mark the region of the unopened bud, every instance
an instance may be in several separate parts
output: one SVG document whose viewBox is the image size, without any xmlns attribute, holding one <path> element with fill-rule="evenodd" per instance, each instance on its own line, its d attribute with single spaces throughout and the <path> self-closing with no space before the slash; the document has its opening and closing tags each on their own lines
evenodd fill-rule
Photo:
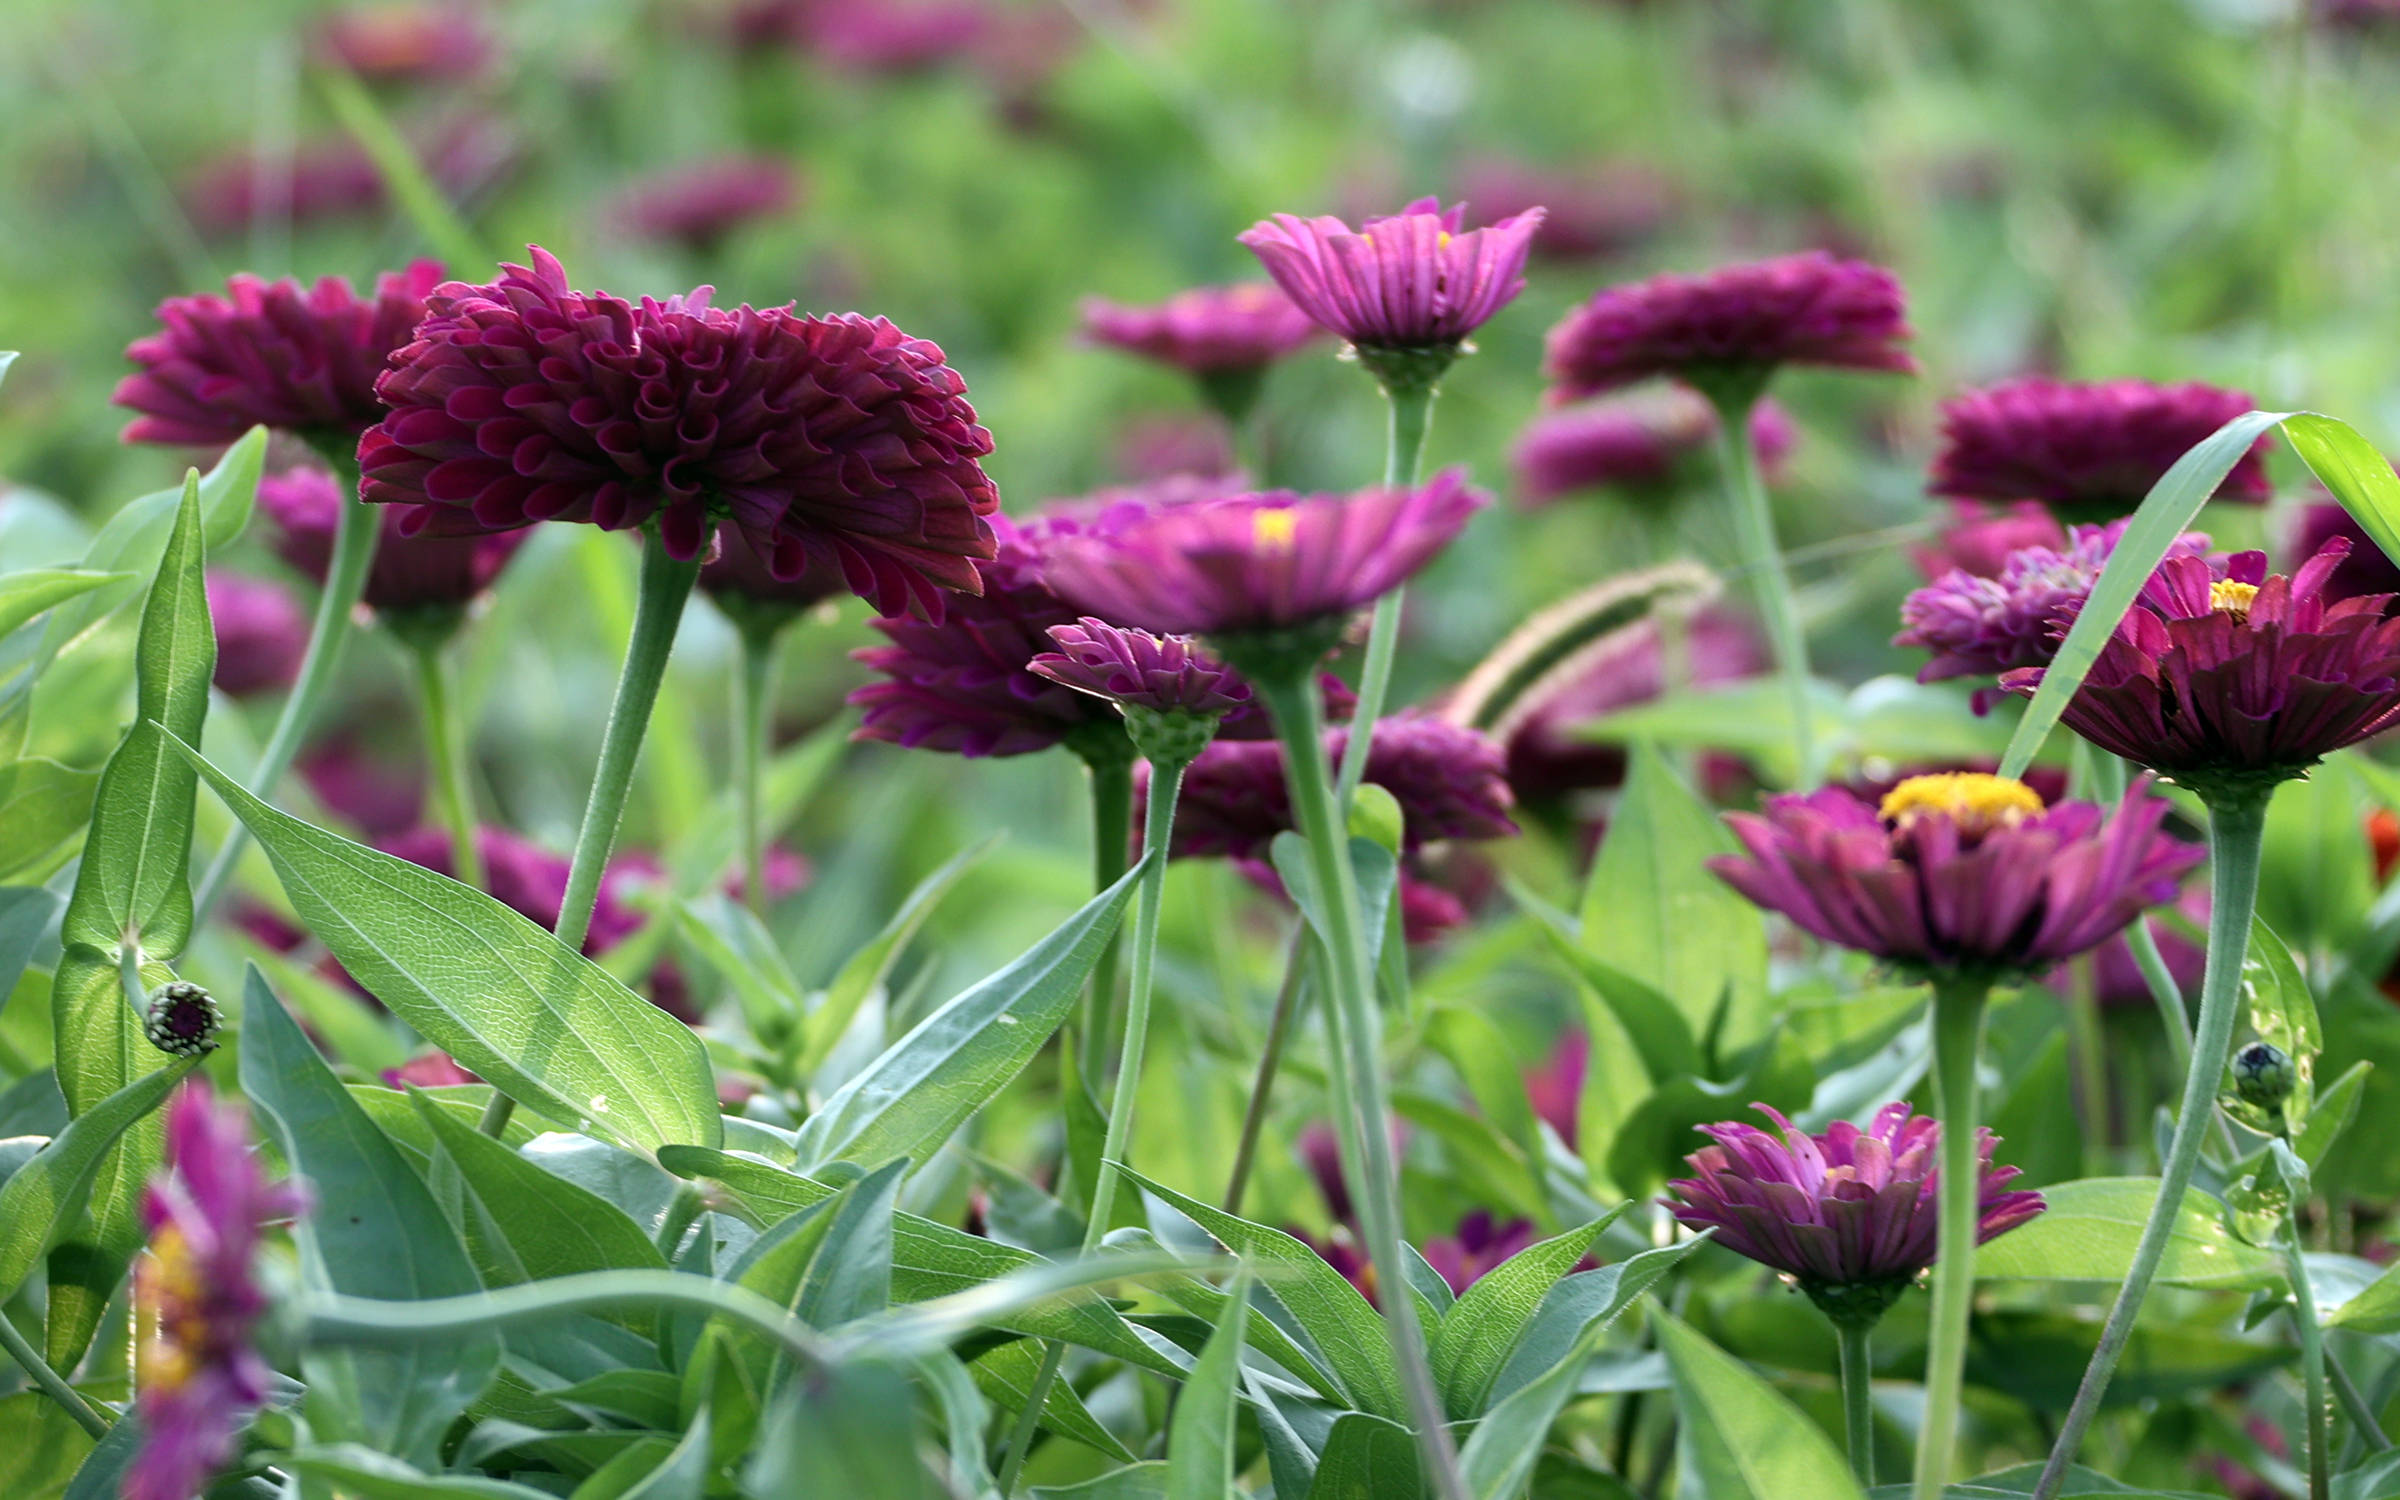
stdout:
<svg viewBox="0 0 2400 1500">
<path fill-rule="evenodd" d="M 2276 1046 L 2263 1042 L 2256 1042 L 2242 1049 L 2233 1059 L 2232 1072 L 2235 1091 L 2243 1101 L 2263 1109 L 2278 1109 L 2293 1093 L 2298 1081 L 2297 1069 L 2291 1057 Z"/>
<path fill-rule="evenodd" d="M 147 1041 L 160 1050 L 176 1056 L 200 1056 L 214 1050 L 223 1017 L 209 991 L 197 984 L 177 979 L 153 991 L 146 1009 L 144 1031 Z"/>
</svg>

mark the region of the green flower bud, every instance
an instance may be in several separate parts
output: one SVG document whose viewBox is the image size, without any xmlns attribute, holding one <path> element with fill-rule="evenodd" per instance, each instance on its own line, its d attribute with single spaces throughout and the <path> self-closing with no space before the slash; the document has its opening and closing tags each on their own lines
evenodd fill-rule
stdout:
<svg viewBox="0 0 2400 1500">
<path fill-rule="evenodd" d="M 204 987 L 187 981 L 176 980 L 159 987 L 149 998 L 145 1014 L 144 1035 L 159 1050 L 177 1056 L 200 1056 L 214 1050 L 223 1017 L 212 996 Z"/>
<path fill-rule="evenodd" d="M 2279 1109 L 2291 1095 L 2298 1083 L 2298 1071 L 2293 1059 L 2280 1049 L 2266 1042 L 2256 1042 L 2242 1049 L 2233 1059 L 2232 1074 L 2235 1092 L 2245 1102 L 2263 1109 Z"/>
</svg>

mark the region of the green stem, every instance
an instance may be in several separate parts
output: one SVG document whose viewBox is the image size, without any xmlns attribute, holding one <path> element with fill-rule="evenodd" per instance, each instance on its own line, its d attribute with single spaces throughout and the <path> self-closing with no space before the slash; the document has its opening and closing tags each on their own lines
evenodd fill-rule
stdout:
<svg viewBox="0 0 2400 1500">
<path fill-rule="evenodd" d="M 1800 789 L 1809 791 L 1819 784 L 1822 774 L 1816 739 L 1806 642 L 1786 562 L 1776 538 L 1772 511 L 1749 436 L 1750 415 L 1758 394 L 1754 387 L 1738 392 L 1711 393 L 1719 415 L 1716 439 L 1744 569 L 1748 572 L 1786 694 L 1792 721 Z"/>
<path fill-rule="evenodd" d="M 1845 1416 L 1848 1457 L 1862 1487 L 1871 1489 L 1876 1485 L 1872 1393 L 1871 1322 L 1845 1321 L 1836 1324 L 1841 1386 Z"/>
<path fill-rule="evenodd" d="M 408 650 L 414 661 L 422 730 L 428 753 L 431 777 L 443 821 L 451 836 L 453 872 L 458 882 L 480 890 L 486 885 L 479 848 L 470 781 L 464 719 L 458 714 L 453 692 L 454 683 L 441 643 L 429 641 L 409 643 Z"/>
<path fill-rule="evenodd" d="M 1132 796 L 1132 759 L 1130 747 L 1120 739 L 1108 752 L 1097 751 L 1084 755 L 1092 802 L 1094 890 L 1106 891 L 1122 877 L 1128 866 Z M 1095 1082 L 1104 1076 L 1120 958 L 1120 945 L 1113 935 L 1094 963 L 1083 1004 L 1078 1070 L 1082 1078 Z"/>
<path fill-rule="evenodd" d="M 2329 1403 L 2323 1335 L 2308 1273 L 2296 1215 L 2286 1214 L 2286 1264 L 2292 1291 L 2291 1314 L 2301 1347 L 2306 1409 L 2305 1433 L 2310 1500 L 2328 1500 L 2330 1481 L 2330 1436 Z"/>
<path fill-rule="evenodd" d="M 1128 1152 L 1131 1126 L 1137 1098 L 1151 1010 L 1154 965 L 1174 811 L 1186 763 L 1154 763 L 1147 794 L 1144 855 L 1147 861 L 1142 872 L 1132 944 L 1131 973 L 1124 1036 L 1093 1201 L 1082 1250 L 1087 1255 L 1093 1253 L 1108 1230 L 1121 1164 Z"/>
<path fill-rule="evenodd" d="M 296 755 L 337 670 L 381 532 L 381 509 L 357 498 L 358 472 L 354 456 L 337 446 L 323 453 L 342 485 L 345 498 L 337 518 L 332 554 L 300 669 L 246 787 L 261 799 L 270 800 Z M 211 861 L 195 893 L 195 923 L 204 921 L 222 894 L 250 837 L 246 827 L 236 826 Z"/>
<path fill-rule="evenodd" d="M 1237 1151 L 1223 1200 L 1224 1211 L 1239 1217 L 1267 1113 L 1273 1085 L 1279 1073 L 1281 1058 L 1305 997 L 1304 979 L 1311 952 L 1309 934 L 1305 922 L 1295 932 L 1287 949 L 1285 969 L 1274 1005 L 1253 1086 L 1246 1104 Z"/>
<path fill-rule="evenodd" d="M 2358 1438 L 2370 1449 L 2377 1452 L 2389 1451 L 2394 1444 L 2382 1430 L 2374 1408 L 2339 1360 L 2328 1351 L 2326 1366 L 2335 1393 Z"/>
<path fill-rule="evenodd" d="M 2110 1138 L 2110 1084 L 2104 1052 L 2103 1030 L 2093 961 L 2088 955 L 2075 961 L 2065 998 L 2078 1108 L 2083 1127 L 2083 1159 L 2089 1175 L 2103 1175 L 2095 1169 L 2104 1161 Z"/>
<path fill-rule="evenodd" d="M 2267 795 L 2220 798 L 2210 804 L 2212 898 L 2207 957 L 2193 1060 L 2186 1077 L 2181 1111 L 2163 1168 L 2158 1194 L 2129 1270 L 2037 1486 L 2034 1500 L 2053 1500 L 2094 1416 L 2160 1263 L 2191 1182 L 2209 1126 L 2240 1007 L 2241 974 L 2255 904 Z"/>
<path fill-rule="evenodd" d="M 1345 820 L 1365 771 L 1375 724 L 1383 712 L 1396 653 L 1404 591 L 1395 587 L 1375 602 L 1349 741 L 1337 782 L 1336 806 Z M 1387 489 L 1416 484 L 1435 394 L 1431 386 L 1418 387 L 1385 385 L 1388 406 L 1387 447 L 1383 483 Z"/>
<path fill-rule="evenodd" d="M 39 1389 L 68 1412 L 72 1419 L 95 1440 L 105 1437 L 111 1425 L 88 1400 L 60 1375 L 28 1342 L 4 1313 L 0 1313 L 0 1347 L 21 1366 Z"/>
<path fill-rule="evenodd" d="M 1329 1073 L 1351 1097 L 1343 1132 L 1352 1142 L 1344 1165 L 1364 1221 L 1367 1254 L 1383 1292 L 1379 1298 L 1418 1438 L 1437 1500 L 1469 1500 L 1442 1404 L 1434 1385 L 1406 1272 L 1396 1165 L 1388 1122 L 1389 1106 L 1383 1075 L 1374 967 L 1343 821 L 1337 811 L 1319 724 L 1319 700 L 1311 672 L 1301 671 L 1281 681 L 1258 682 L 1286 751 L 1286 770 L 1299 827 L 1308 847 L 1327 957 L 1327 985 L 1337 1040 Z"/>
<path fill-rule="evenodd" d="M 1932 1005 L 1934 1103 L 1940 1120 L 1938 1179 L 1938 1241 L 1933 1274 L 1924 1416 L 1919 1435 L 1914 1478 L 1915 1500 L 1938 1500 L 1952 1468 L 1973 1294 L 1980 1180 L 1977 1144 L 1977 1073 L 1989 985 L 1979 978 L 1948 978 L 1934 982 Z"/>
<path fill-rule="evenodd" d="M 2177 1072 L 2188 1072 L 2193 1043 L 2190 1022 L 2181 990 L 2166 964 L 2146 916 L 2137 919 L 2128 930 L 2127 940 L 2138 968 L 2159 1009 L 2172 1060 Z M 2108 807 L 2121 802 L 2135 768 L 2117 756 L 2103 753 L 2096 756 L 2093 766 L 2096 800 Z"/>
<path fill-rule="evenodd" d="M 1030 1397 L 1020 1410 L 1012 1430 L 1005 1459 L 997 1478 L 998 1491 L 1004 1500 L 1013 1495 L 1038 1427 L 1042 1411 L 1063 1364 L 1066 1348 L 1064 1341 L 1054 1341 L 1047 1346 L 1043 1362 L 1030 1389 Z"/>
<path fill-rule="evenodd" d="M 603 873 L 616 838 L 640 750 L 685 607 L 697 578 L 701 559 L 675 560 L 654 531 L 644 537 L 639 590 L 630 641 L 608 720 L 554 935 L 567 948 L 580 950 L 587 935 Z M 497 1137 L 512 1114 L 515 1102 L 496 1090 L 479 1124 L 484 1133 Z"/>
<path fill-rule="evenodd" d="M 762 779 L 768 739 L 775 652 L 780 632 L 766 628 L 741 632 L 741 670 L 736 680 L 733 758 L 745 901 L 751 911 L 763 918 L 769 906 L 765 873 L 765 838 L 762 807 Z"/>
</svg>

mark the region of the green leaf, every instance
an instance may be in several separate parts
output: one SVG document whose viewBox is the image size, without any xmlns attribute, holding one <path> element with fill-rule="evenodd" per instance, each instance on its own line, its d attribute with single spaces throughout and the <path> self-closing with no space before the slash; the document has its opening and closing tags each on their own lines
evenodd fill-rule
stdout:
<svg viewBox="0 0 2400 1500">
<path fill-rule="evenodd" d="M 1273 1317 L 1260 1317 L 1248 1322 L 1248 1337 L 1251 1347 L 1315 1390 L 1330 1403 L 1347 1406 L 1351 1403 L 1344 1387 L 1322 1358 L 1309 1351 Z M 1157 1291 L 1192 1316 L 1212 1326 L 1224 1315 L 1225 1290 L 1200 1276 L 1162 1277 L 1154 1284 Z M 1111 1245 L 1129 1248 L 1154 1248 L 1157 1242 L 1147 1229 L 1121 1231 Z"/>
<path fill-rule="evenodd" d="M 2345 1070 L 2316 1100 L 2305 1126 L 2293 1143 L 2295 1151 L 2314 1169 L 2357 1116 L 2365 1094 L 2365 1084 L 2375 1065 L 2363 1059 Z"/>
<path fill-rule="evenodd" d="M 1070 1012 L 1095 961 L 1113 934 L 1143 867 L 1140 863 L 1018 959 L 933 1012 L 832 1096 L 799 1130 L 798 1159 L 805 1170 L 844 1160 L 869 1168 L 902 1156 L 924 1161 L 1035 1057 Z"/>
<path fill-rule="evenodd" d="M 1416 1437 L 1405 1425 L 1366 1413 L 1353 1411 L 1336 1419 L 1320 1456 L 1307 1500 L 1379 1500 L 1423 1494 L 1424 1482 Z"/>
<path fill-rule="evenodd" d="M 0 636 L 6 636 L 57 605 L 106 584 L 124 582 L 136 576 L 130 573 L 52 568 L 0 574 Z"/>
<path fill-rule="evenodd" d="M 354 1500 L 425 1500 L 429 1497 L 457 1497 L 461 1500 L 556 1500 L 550 1493 L 511 1482 L 470 1474 L 434 1474 L 423 1472 L 402 1460 L 363 1445 L 344 1443 L 309 1448 L 278 1457 L 277 1466 L 337 1487 L 339 1493 Z"/>
<path fill-rule="evenodd" d="M 1796 1407 L 1742 1364 L 1663 1311 L 1653 1316 L 1658 1338 L 1669 1362 L 1681 1417 L 1677 1450 L 1687 1481 L 1712 1500 L 1864 1500 L 1863 1492 L 1836 1445 Z"/>
<path fill-rule="evenodd" d="M 2389 461 L 2355 429 L 2340 420 L 2310 411 L 2285 418 L 2283 432 L 2300 458 L 2358 522 L 2388 557 L 2400 557 L 2400 480 Z"/>
<path fill-rule="evenodd" d="M 264 847 L 302 924 L 320 938 L 360 983 L 431 1042 L 544 1117 L 642 1153 L 674 1142 L 716 1146 L 724 1129 L 705 1047 L 690 1030 L 496 899 L 418 866 L 326 833 L 267 806 L 186 745 L 178 746 Z"/>
<path fill-rule="evenodd" d="M 50 933 L 63 905 L 61 897 L 42 887 L 0 887 L 0 1005 L 4 1005 Z"/>
<path fill-rule="evenodd" d="M 1585 950 L 1580 944 L 1547 922 L 1540 928 L 1556 953 L 1568 964 L 1593 1003 L 1604 1005 L 1632 1043 L 1644 1072 L 1656 1082 L 1703 1075 L 1705 1068 L 1698 1039 L 1683 1010 L 1658 989 Z"/>
<path fill-rule="evenodd" d="M 1473 1282 L 1444 1319 L 1429 1352 L 1432 1371 L 1450 1417 L 1463 1420 L 1481 1413 L 1492 1385 L 1550 1290 L 1571 1272 L 1603 1230 L 1631 1205 L 1621 1204 L 1602 1219 L 1525 1249 Z"/>
<path fill-rule="evenodd" d="M 1978 1278 L 2117 1282 L 2126 1275 L 2157 1193 L 2157 1180 L 2145 1178 L 2102 1178 L 2075 1181 L 2043 1188 L 2047 1209 L 2035 1219 L 1979 1248 L 1975 1266 Z M 2258 1288 L 2280 1284 L 2283 1273 L 2279 1257 L 2241 1242 L 2225 1226 L 2220 1205 L 2197 1188 L 2188 1191 L 2156 1276 L 2161 1283 L 2215 1289 Z"/>
<path fill-rule="evenodd" d="M 1816 1070 L 1798 1041 L 1779 1027 L 1740 1077 L 1721 1084 L 1690 1076 L 1665 1079 L 1623 1117 L 1605 1158 L 1610 1176 L 1621 1192 L 1644 1195 L 1672 1176 L 1688 1154 L 1705 1142 L 1695 1134 L 1698 1126 L 1744 1114 L 1752 1103 L 1761 1102 L 1794 1114 L 1808 1105 L 1816 1083 Z"/>
<path fill-rule="evenodd" d="M 526 1159 L 515 1150 L 482 1132 L 414 1087 L 407 1095 L 473 1202 L 463 1217 L 467 1244 L 492 1246 L 476 1257 L 483 1285 L 502 1285 L 612 1268 L 666 1269 L 666 1261 L 654 1242 L 616 1205 Z"/>
<path fill-rule="evenodd" d="M 1347 845 L 1360 898 L 1362 922 L 1371 955 L 1380 955 L 1387 928 L 1387 915 L 1396 890 L 1397 862 L 1391 852 L 1370 838 L 1351 837 Z M 1295 832 L 1279 833 L 1270 845 L 1271 861 L 1288 894 L 1314 931 L 1321 935 L 1326 931 L 1325 914 L 1317 899 L 1313 857 L 1305 840 Z"/>
<path fill-rule="evenodd" d="M 848 745 L 847 724 L 838 718 L 776 755 L 763 775 L 762 822 L 769 838 L 786 826 L 808 800 Z M 670 889 L 678 896 L 695 896 L 713 885 L 740 855 L 736 792 L 729 785 L 713 800 L 706 814 L 681 838 L 671 845 L 666 858 Z"/>
<path fill-rule="evenodd" d="M 977 1387 L 997 1404 L 1013 1413 L 1021 1412 L 1046 1361 L 1044 1344 L 1019 1338 L 980 1355 L 968 1369 Z M 1130 1462 L 1135 1456 L 1093 1416 L 1070 1380 L 1052 1380 L 1040 1420 L 1041 1428 L 1088 1446 L 1120 1462 Z"/>
<path fill-rule="evenodd" d="M 196 1059 L 183 1059 L 160 1071 L 140 1076 L 75 1119 L 52 1141 L 0 1184 L 0 1301 L 14 1295 L 39 1262 L 83 1213 L 86 1193 L 106 1153 L 129 1128 L 157 1108 L 172 1087 L 195 1067 Z"/>
<path fill-rule="evenodd" d="M 1618 1264 L 1569 1275 L 1551 1287 L 1526 1323 L 1498 1376 L 1492 1382 L 1487 1405 L 1502 1403 L 1563 1363 L 1581 1364 L 1578 1350 L 1607 1330 L 1621 1314 L 1706 1240 L 1693 1238 L 1640 1253 Z"/>
<path fill-rule="evenodd" d="M 2295 1061 L 2297 1084 L 2283 1108 L 2285 1121 L 2295 1130 L 2304 1129 L 2313 1107 L 2313 1073 L 2316 1056 L 2323 1050 L 2323 1034 L 2312 992 L 2304 971 L 2281 938 L 2260 918 L 2254 916 L 2242 970 L 2252 1029 L 2260 1039 L 2279 1048 Z"/>
<path fill-rule="evenodd" d="M 142 1450 L 146 1438 L 138 1411 L 126 1411 L 84 1459 L 64 1491 L 63 1500 L 121 1500 L 125 1474 Z M 27 1391 L 19 1399 L 42 1399 Z"/>
<path fill-rule="evenodd" d="M 0 1398 L 0 1432 L 8 1433 L 8 1442 L 0 1448 L 0 1492 L 16 1500 L 38 1500 L 63 1493 L 95 1450 L 95 1442 L 65 1410 L 40 1392 L 22 1391 Z M 115 1500 L 116 1491 L 108 1491 L 108 1500 Z"/>
<path fill-rule="evenodd" d="M 1037 1486 L 1030 1491 L 1033 1500 L 1168 1500 L 1167 1464 L 1162 1461 L 1149 1461 L 1129 1465 L 1080 1483 L 1066 1486 Z"/>
<path fill-rule="evenodd" d="M 917 1455 L 916 1398 L 910 1382 L 888 1364 L 868 1363 L 840 1367 L 820 1377 L 793 1382 L 762 1427 L 764 1438 L 747 1468 L 748 1493 L 773 1496 L 871 1496 L 878 1500 L 935 1500 L 941 1491 Z"/>
<path fill-rule="evenodd" d="M 831 1329 L 888 1309 L 892 1298 L 896 1197 L 908 1164 L 902 1157 L 849 1185 L 836 1205 L 819 1249 L 812 1257 L 793 1304 L 799 1316 L 814 1327 Z"/>
<path fill-rule="evenodd" d="M 1460 1454 L 1461 1473 L 1476 1500 L 1513 1500 L 1522 1493 L 1541 1455 L 1548 1431 L 1577 1389 L 1590 1345 L 1588 1340 L 1577 1345 L 1574 1357 L 1560 1360 L 1550 1370 L 1502 1400 L 1476 1422 Z"/>
<path fill-rule="evenodd" d="M 1235 1445 L 1242 1349 L 1249 1310 L 1250 1275 L 1246 1269 L 1236 1275 L 1225 1304 L 1225 1310 L 1180 1391 L 1169 1426 L 1167 1489 L 1169 1500 L 1229 1500 L 1236 1468 Z"/>
<path fill-rule="evenodd" d="M 847 1031 L 867 998 L 886 980 L 901 951 L 957 882 L 1000 843 L 1006 834 L 998 831 L 953 857 L 918 883 L 876 935 L 844 963 L 803 1024 L 804 1043 L 797 1063 L 802 1077 L 814 1074 Z"/>
<path fill-rule="evenodd" d="M 2154 485 L 2130 520 L 2017 725 L 2001 761 L 2000 775 L 2021 778 L 2143 585 L 2216 488 L 2263 432 L 2286 420 L 2288 414 L 2254 411 L 2233 419 L 2184 454 Z"/>
<path fill-rule="evenodd" d="M 314 1201 L 294 1229 L 306 1283 L 350 1296 L 407 1301 L 474 1294 L 482 1289 L 472 1261 L 427 1188 L 339 1082 L 254 968 L 245 986 L 240 1073 L 244 1093 L 258 1109 L 294 1173 L 305 1181 Z M 499 1343 L 489 1335 L 460 1337 L 405 1349 L 317 1351 L 308 1358 L 311 1417 L 321 1433 L 331 1426 L 402 1459 L 430 1458 L 442 1431 L 481 1391 L 497 1366 Z M 341 1412 L 347 1420 L 332 1421 L 327 1407 Z"/>
<path fill-rule="evenodd" d="M 629 1487 L 610 1492 L 619 1500 L 703 1500 L 711 1474 L 711 1425 L 708 1412 L 704 1408 L 663 1460 Z"/>
<path fill-rule="evenodd" d="M 64 845 L 85 829 L 103 773 L 75 768 L 45 758 L 26 758 L 0 765 L 0 880 L 31 870 L 47 870 Z"/>
<path fill-rule="evenodd" d="M 770 934 L 752 911 L 721 893 L 710 893 L 679 903 L 680 925 L 686 943 L 730 985 L 752 1033 L 770 1046 L 779 1045 L 797 1026 L 802 1007 L 800 986 Z"/>
</svg>

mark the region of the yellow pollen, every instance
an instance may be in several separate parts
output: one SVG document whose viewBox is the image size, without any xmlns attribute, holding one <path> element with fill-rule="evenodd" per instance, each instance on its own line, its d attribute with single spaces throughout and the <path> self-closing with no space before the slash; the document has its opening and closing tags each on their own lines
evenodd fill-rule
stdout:
<svg viewBox="0 0 2400 1500">
<path fill-rule="evenodd" d="M 1903 829 L 1925 816 L 1944 816 L 1968 833 L 1981 833 L 2014 825 L 2044 810 L 2042 798 L 2020 780 L 1983 773 L 1943 773 L 1907 778 L 1892 789 L 1881 802 L 1880 818 Z"/>
<path fill-rule="evenodd" d="M 138 1268 L 135 1280 L 135 1315 L 143 1334 L 136 1346 L 136 1375 L 139 1386 L 170 1392 L 188 1382 L 198 1365 L 194 1350 L 206 1337 L 205 1321 L 191 1315 L 202 1291 L 193 1255 L 184 1236 L 172 1223 L 161 1227 L 152 1240 L 150 1254 Z"/>
<path fill-rule="evenodd" d="M 1254 540 L 1263 549 L 1279 551 L 1292 549 L 1296 538 L 1297 514 L 1289 508 L 1266 508 L 1253 513 Z"/>
<path fill-rule="evenodd" d="M 1453 236 L 1448 230 L 1438 231 L 1437 238 L 1437 248 L 1446 248 L 1451 244 Z"/>
<path fill-rule="evenodd" d="M 2259 590 L 2256 585 L 2230 580 L 2223 580 L 2212 583 L 2210 594 L 2211 609 L 2229 614 L 2238 619 L 2246 619 L 2252 604 Z"/>
</svg>

